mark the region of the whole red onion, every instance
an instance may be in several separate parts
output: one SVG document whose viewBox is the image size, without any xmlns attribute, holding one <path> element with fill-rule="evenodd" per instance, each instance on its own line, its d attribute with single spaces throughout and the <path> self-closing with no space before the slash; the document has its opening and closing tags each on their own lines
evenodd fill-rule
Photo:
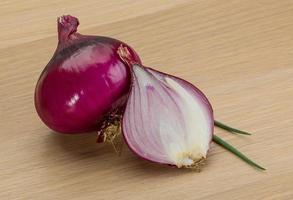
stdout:
<svg viewBox="0 0 293 200">
<path fill-rule="evenodd" d="M 134 50 L 126 44 L 118 40 L 111 38 L 99 36 L 87 36 L 76 33 L 79 23 L 77 18 L 67 15 L 58 18 L 58 46 L 53 56 L 40 76 L 35 89 L 35 106 L 38 114 L 44 123 L 53 130 L 62 133 L 79 133 L 96 130 L 98 129 L 98 125 L 109 112 L 119 109 L 125 104 L 127 94 L 130 83 L 129 69 L 121 60 L 116 52 L 118 48 L 121 44 L 128 47 L 135 60 L 140 63 L 140 59 Z"/>
</svg>

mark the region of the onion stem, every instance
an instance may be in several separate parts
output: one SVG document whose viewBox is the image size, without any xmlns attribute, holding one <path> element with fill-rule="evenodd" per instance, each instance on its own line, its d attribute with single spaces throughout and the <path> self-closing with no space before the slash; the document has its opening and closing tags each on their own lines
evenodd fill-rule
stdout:
<svg viewBox="0 0 293 200">
<path fill-rule="evenodd" d="M 254 162 L 247 157 L 234 147 L 222 139 L 218 136 L 217 135 L 213 135 L 213 141 L 221 146 L 235 155 L 244 161 L 248 164 L 258 169 L 262 170 L 266 170 L 266 169 L 259 165 Z"/>
<path fill-rule="evenodd" d="M 234 134 L 237 133 L 246 135 L 250 135 L 252 134 L 247 132 L 234 128 L 220 122 L 215 120 L 214 122 L 215 126 L 216 126 L 223 129 L 228 131 Z"/>
</svg>

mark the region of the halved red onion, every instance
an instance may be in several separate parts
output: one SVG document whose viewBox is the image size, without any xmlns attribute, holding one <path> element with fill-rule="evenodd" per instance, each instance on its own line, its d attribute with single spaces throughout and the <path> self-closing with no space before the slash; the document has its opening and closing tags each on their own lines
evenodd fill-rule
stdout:
<svg viewBox="0 0 293 200">
<path fill-rule="evenodd" d="M 200 90 L 190 83 L 181 79 L 143 66 L 138 63 L 132 61 L 127 55 L 126 48 L 121 47 L 119 50 L 119 55 L 131 65 L 132 75 L 132 85 L 125 111 L 123 116 L 122 127 L 124 137 L 130 149 L 142 158 L 155 162 L 164 164 L 175 165 L 178 167 L 190 167 L 198 169 L 206 157 L 212 139 L 214 123 L 212 108 L 208 100 Z"/>
</svg>

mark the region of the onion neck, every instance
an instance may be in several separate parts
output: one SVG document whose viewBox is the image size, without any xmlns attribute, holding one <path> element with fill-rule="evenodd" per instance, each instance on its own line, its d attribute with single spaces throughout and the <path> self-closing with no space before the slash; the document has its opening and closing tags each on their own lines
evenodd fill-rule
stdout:
<svg viewBox="0 0 293 200">
<path fill-rule="evenodd" d="M 117 52 L 117 53 L 122 61 L 128 65 L 130 68 L 133 65 L 138 65 L 140 66 L 139 62 L 136 61 L 131 54 L 128 48 L 124 46 L 121 44 L 118 49 Z M 132 68 L 131 69 L 132 71 Z"/>
<path fill-rule="evenodd" d="M 59 44 L 62 43 L 66 43 L 71 40 L 77 38 L 79 34 L 76 32 L 79 24 L 79 22 L 77 18 L 69 15 L 63 15 L 57 19 L 58 29 L 58 38 Z"/>
</svg>

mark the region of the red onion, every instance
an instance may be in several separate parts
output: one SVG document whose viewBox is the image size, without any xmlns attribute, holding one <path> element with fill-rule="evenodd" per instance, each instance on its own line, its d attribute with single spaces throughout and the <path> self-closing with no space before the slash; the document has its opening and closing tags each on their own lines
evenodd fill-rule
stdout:
<svg viewBox="0 0 293 200">
<path fill-rule="evenodd" d="M 123 117 L 122 127 L 122 131 L 126 142 L 132 151 L 144 159 L 159 163 L 173 165 L 179 167 L 189 167 L 199 169 L 206 157 L 212 137 L 214 124 L 212 108 L 208 100 L 202 92 L 190 83 L 184 80 L 143 66 L 135 61 L 130 55 L 127 48 L 121 46 L 118 52 L 122 59 L 130 65 L 132 74 L 132 85 L 129 97 Z"/>
<path fill-rule="evenodd" d="M 55 131 L 63 133 L 78 133 L 97 130 L 99 125 L 108 113 L 121 108 L 125 104 L 126 96 L 130 82 L 129 68 L 122 62 L 116 52 L 120 44 L 127 46 L 135 61 L 140 63 L 140 59 L 133 49 L 121 41 L 111 38 L 99 36 L 87 36 L 76 33 L 79 22 L 77 18 L 68 15 L 58 18 L 58 38 L 59 42 L 56 50 L 52 58 L 43 71 L 37 83 L 35 91 L 35 107 L 41 119 L 47 126 Z"/>
<path fill-rule="evenodd" d="M 196 87 L 190 83 L 182 79 L 144 66 L 134 60 L 127 47 L 121 45 L 117 52 L 123 61 L 128 64 L 131 70 L 131 87 L 130 92 L 122 120 L 122 133 L 127 144 L 132 151 L 143 159 L 158 163 L 176 166 L 179 168 L 191 168 L 200 171 L 201 167 L 204 163 L 212 140 L 254 167 L 261 170 L 266 170 L 251 160 L 231 145 L 223 140 L 218 136 L 213 134 L 214 123 L 218 126 L 226 130 L 247 135 L 248 133 L 228 126 L 214 120 L 212 107 L 205 95 Z"/>
</svg>

